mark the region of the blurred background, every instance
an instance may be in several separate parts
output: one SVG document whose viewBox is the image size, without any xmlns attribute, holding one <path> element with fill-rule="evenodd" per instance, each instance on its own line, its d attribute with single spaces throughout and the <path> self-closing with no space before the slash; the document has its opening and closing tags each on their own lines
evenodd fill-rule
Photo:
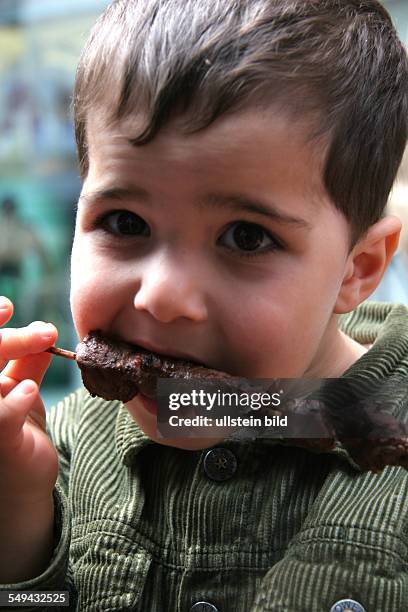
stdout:
<svg viewBox="0 0 408 612">
<path fill-rule="evenodd" d="M 69 309 L 69 257 L 75 218 L 75 205 L 81 188 L 76 161 L 71 106 L 71 100 L 75 71 L 80 52 L 94 21 L 108 4 L 109 0 L 0 0 L 0 295 L 7 295 L 16 304 L 12 326 L 20 326 L 39 319 L 54 322 L 59 330 L 58 346 L 73 349 L 77 341 Z M 405 229 L 401 247 L 381 285 L 372 297 L 381 300 L 399 301 L 408 304 L 408 161 L 404 166 L 390 202 L 390 209 L 403 218 Z M 43 394 L 48 407 L 80 384 L 78 371 L 73 363 L 55 357 L 44 382 Z M 383 0 L 390 12 L 403 41 L 408 44 L 408 0 Z"/>
</svg>

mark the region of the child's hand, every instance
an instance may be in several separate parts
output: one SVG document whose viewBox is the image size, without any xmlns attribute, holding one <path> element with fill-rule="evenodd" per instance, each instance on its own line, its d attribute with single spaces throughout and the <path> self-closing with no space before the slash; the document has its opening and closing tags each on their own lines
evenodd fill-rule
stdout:
<svg viewBox="0 0 408 612">
<path fill-rule="evenodd" d="M 38 505 L 42 500 L 49 499 L 57 477 L 58 469 L 57 454 L 46 432 L 46 412 L 39 394 L 39 386 L 52 358 L 50 354 L 42 352 L 55 343 L 57 336 L 56 327 L 40 322 L 36 322 L 23 329 L 4 328 L 0 330 L 0 505 L 2 517 L 9 510 Z M 6 324 L 12 316 L 13 306 L 9 300 L 0 299 L 0 326 Z"/>
</svg>

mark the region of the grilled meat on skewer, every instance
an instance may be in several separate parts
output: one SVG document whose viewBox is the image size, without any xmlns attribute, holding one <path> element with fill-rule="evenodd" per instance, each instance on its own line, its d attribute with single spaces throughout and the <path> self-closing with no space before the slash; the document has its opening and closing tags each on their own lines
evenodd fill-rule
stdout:
<svg viewBox="0 0 408 612">
<path fill-rule="evenodd" d="M 181 379 L 200 378 L 220 380 L 230 378 L 227 374 L 214 370 L 208 369 L 201 365 L 183 360 L 167 358 L 148 351 L 140 347 L 135 347 L 119 341 L 111 341 L 98 332 L 91 332 L 77 347 L 76 359 L 82 373 L 83 382 L 88 390 L 92 393 L 108 400 L 116 399 L 125 402 L 130 401 L 139 392 L 148 397 L 155 398 L 156 394 L 156 384 L 158 378 L 177 378 Z"/>
<path fill-rule="evenodd" d="M 408 468 L 408 427 L 383 408 L 387 397 L 396 392 L 387 385 L 383 389 L 383 397 L 380 404 L 373 402 L 374 410 L 370 404 L 373 395 L 368 394 L 367 401 L 362 401 L 362 392 L 331 402 L 306 399 L 286 402 L 273 414 L 288 415 L 287 435 L 282 441 L 287 444 L 319 452 L 328 452 L 338 441 L 346 448 L 355 462 L 363 470 L 379 471 L 387 465 L 396 465 Z M 255 387 L 245 380 L 220 371 L 207 368 L 200 364 L 155 354 L 141 348 L 107 338 L 97 331 L 89 333 L 78 346 L 76 353 L 52 347 L 49 352 L 76 360 L 81 371 L 84 384 L 90 393 L 108 400 L 129 401 L 139 393 L 151 398 L 156 397 L 157 378 L 187 379 L 217 382 L 237 392 L 269 392 L 267 387 Z M 302 437 L 310 424 L 312 430 L 319 432 L 319 437 Z"/>
</svg>

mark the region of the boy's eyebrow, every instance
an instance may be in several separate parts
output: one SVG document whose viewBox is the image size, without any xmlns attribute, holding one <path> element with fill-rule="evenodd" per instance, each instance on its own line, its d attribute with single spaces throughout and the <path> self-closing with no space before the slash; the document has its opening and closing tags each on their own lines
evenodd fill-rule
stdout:
<svg viewBox="0 0 408 612">
<path fill-rule="evenodd" d="M 312 228 L 311 224 L 303 218 L 295 217 L 284 212 L 273 204 L 264 202 L 242 194 L 228 194 L 230 195 L 212 193 L 200 200 L 199 206 L 203 208 L 227 208 L 234 210 L 253 213 L 267 217 L 273 221 L 283 224 L 298 227 L 302 229 L 311 230 Z M 144 188 L 133 186 L 129 188 L 115 187 L 97 190 L 81 195 L 80 199 L 87 204 L 95 203 L 110 200 L 122 201 L 137 200 L 145 202 L 149 202 L 150 198 L 149 194 Z"/>
<path fill-rule="evenodd" d="M 134 199 L 148 202 L 150 198 L 148 193 L 145 189 L 135 186 L 130 188 L 116 187 L 109 188 L 91 191 L 80 196 L 80 200 L 84 201 L 87 204 L 92 204 L 108 200 L 125 201 Z"/>
<path fill-rule="evenodd" d="M 217 194 L 211 194 L 200 201 L 200 206 L 205 207 L 224 207 L 236 210 L 259 214 L 267 217 L 273 221 L 283 224 L 294 226 L 311 231 L 312 227 L 311 224 L 303 218 L 295 217 L 284 212 L 272 203 L 266 203 L 260 200 L 249 197 L 243 194 L 233 194 L 229 195 Z"/>
</svg>

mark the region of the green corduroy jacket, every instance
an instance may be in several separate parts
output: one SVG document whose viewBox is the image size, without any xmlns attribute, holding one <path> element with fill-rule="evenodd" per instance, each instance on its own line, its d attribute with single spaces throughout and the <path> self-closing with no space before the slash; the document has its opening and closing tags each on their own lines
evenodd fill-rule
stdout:
<svg viewBox="0 0 408 612">
<path fill-rule="evenodd" d="M 328 453 L 314 453 L 271 440 L 229 440 L 217 445 L 233 452 L 237 460 L 237 469 L 233 477 L 220 483 L 210 479 L 202 468 L 206 451 L 186 451 L 155 444 L 143 434 L 121 403 L 92 398 L 83 388 L 61 402 L 50 412 L 48 428 L 60 455 L 60 473 L 54 496 L 56 501 L 55 552 L 49 567 L 41 576 L 17 585 L 4 585 L 0 588 L 71 591 L 71 609 L 83 612 L 126 611 L 151 612 L 188 612 L 197 601 L 209 602 L 220 612 L 329 612 L 336 602 L 350 598 L 360 603 L 367 612 L 408 612 L 408 472 L 401 468 L 388 467 L 378 474 L 361 472 L 341 444 Z M 374 343 L 373 347 L 346 373 L 369 380 L 387 379 L 397 373 L 407 379 L 407 396 L 392 405 L 393 414 L 408 422 L 408 309 L 404 306 L 367 302 L 341 320 L 342 330 L 361 343 Z"/>
</svg>

